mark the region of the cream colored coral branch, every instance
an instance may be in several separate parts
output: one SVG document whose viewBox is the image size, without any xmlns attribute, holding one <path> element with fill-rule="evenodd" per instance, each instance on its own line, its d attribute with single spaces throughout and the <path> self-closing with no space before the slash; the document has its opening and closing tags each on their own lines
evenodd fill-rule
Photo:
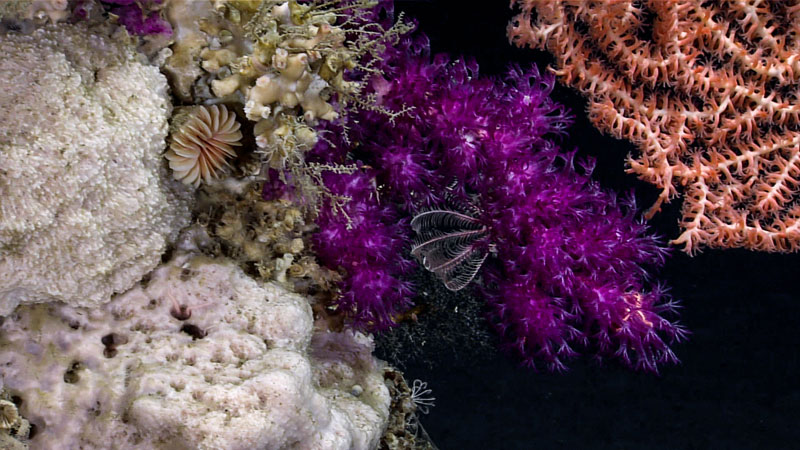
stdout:
<svg viewBox="0 0 800 450">
<path fill-rule="evenodd" d="M 563 83 L 576 87 L 589 98 L 589 117 L 603 132 L 632 141 L 641 152 L 628 158 L 629 171 L 662 190 L 650 214 L 682 192 L 684 196 L 682 233 L 674 242 L 691 254 L 704 246 L 727 248 L 739 247 L 767 251 L 796 251 L 800 246 L 798 193 L 800 189 L 800 37 L 800 0 L 778 2 L 762 0 L 606 0 L 511 0 L 521 10 L 507 30 L 515 44 L 550 51 L 556 58 L 555 72 Z"/>
</svg>

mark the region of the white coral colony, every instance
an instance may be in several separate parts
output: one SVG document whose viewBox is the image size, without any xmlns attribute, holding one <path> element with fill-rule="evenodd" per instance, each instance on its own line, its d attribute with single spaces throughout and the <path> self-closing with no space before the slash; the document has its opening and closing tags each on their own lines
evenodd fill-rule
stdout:
<svg viewBox="0 0 800 450">
<path fill-rule="evenodd" d="M 71 305 L 92 307 L 109 301 L 113 294 L 126 291 L 160 262 L 164 249 L 190 221 L 191 195 L 171 180 L 161 162 L 171 109 L 167 79 L 153 66 L 141 62 L 130 45 L 99 33 L 80 23 L 75 25 L 63 24 L 42 27 L 29 34 L 11 31 L 0 33 L 0 205 L 0 315 L 7 316 L 21 303 L 60 301 Z M 10 3 L 0 0 L 0 9 Z"/>
<path fill-rule="evenodd" d="M 226 159 L 237 156 L 232 146 L 239 146 L 243 134 L 239 131 L 240 125 L 235 119 L 235 115 L 222 105 L 201 106 L 194 108 L 189 114 L 189 118 L 173 133 L 170 148 L 165 155 L 173 172 L 174 177 L 184 183 L 199 186 L 201 182 L 209 182 L 213 179 L 218 177 L 217 171 L 227 164 Z"/>
</svg>

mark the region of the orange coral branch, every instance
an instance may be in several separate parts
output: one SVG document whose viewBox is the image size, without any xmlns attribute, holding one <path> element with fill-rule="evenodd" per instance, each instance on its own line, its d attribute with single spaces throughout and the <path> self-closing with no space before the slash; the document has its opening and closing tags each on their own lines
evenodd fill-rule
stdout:
<svg viewBox="0 0 800 450">
<path fill-rule="evenodd" d="M 691 254 L 704 246 L 788 252 L 800 249 L 800 44 L 800 0 L 773 1 L 763 0 L 510 0 L 522 10 L 508 27 L 509 38 L 516 44 L 550 51 L 555 57 L 559 80 L 578 89 L 590 99 L 589 117 L 598 128 L 614 136 L 632 141 L 641 152 L 628 158 L 628 171 L 657 186 L 662 191 L 650 214 L 657 212 L 662 204 L 684 192 L 682 232 L 673 242 Z"/>
</svg>

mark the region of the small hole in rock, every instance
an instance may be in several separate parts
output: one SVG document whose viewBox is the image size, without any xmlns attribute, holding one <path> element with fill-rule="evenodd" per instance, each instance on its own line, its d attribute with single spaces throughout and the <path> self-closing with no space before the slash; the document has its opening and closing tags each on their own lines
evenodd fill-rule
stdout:
<svg viewBox="0 0 800 450">
<path fill-rule="evenodd" d="M 109 347 L 114 345 L 114 335 L 115 334 L 111 333 L 102 337 L 101 340 L 104 346 Z"/>
<path fill-rule="evenodd" d="M 174 253 L 175 249 L 173 246 L 169 246 L 166 251 L 162 254 L 161 259 L 162 263 L 165 263 L 171 260 Z"/>
<path fill-rule="evenodd" d="M 147 288 L 151 280 L 152 276 L 152 272 L 149 272 L 143 276 L 140 282 L 142 288 Z"/>
<path fill-rule="evenodd" d="M 204 338 L 206 335 L 205 331 L 204 331 L 195 325 L 189 324 L 185 324 L 181 327 L 180 331 L 190 335 L 195 340 Z"/>
<path fill-rule="evenodd" d="M 80 362 L 75 361 L 71 365 L 69 369 L 64 373 L 63 378 L 64 382 L 70 384 L 74 384 L 78 382 L 80 378 L 78 372 L 82 368 Z"/>
</svg>

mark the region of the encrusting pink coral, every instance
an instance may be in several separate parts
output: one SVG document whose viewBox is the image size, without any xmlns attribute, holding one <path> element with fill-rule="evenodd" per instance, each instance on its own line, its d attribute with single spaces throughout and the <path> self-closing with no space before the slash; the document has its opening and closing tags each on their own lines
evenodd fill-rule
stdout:
<svg viewBox="0 0 800 450">
<path fill-rule="evenodd" d="M 684 190 L 682 234 L 672 242 L 691 254 L 702 246 L 788 252 L 800 249 L 800 207 L 797 202 L 800 185 L 800 103 L 797 91 L 800 80 L 800 41 L 795 34 L 800 27 L 800 0 L 773 2 L 756 0 L 628 0 L 606 1 L 566 0 L 511 0 L 522 8 L 508 29 L 509 38 L 517 45 L 549 50 L 556 58 L 554 71 L 562 82 L 577 88 L 589 98 L 589 117 L 598 128 L 616 137 L 628 139 L 638 146 L 642 154 L 629 157 L 629 171 L 662 190 L 650 214 Z"/>
</svg>

